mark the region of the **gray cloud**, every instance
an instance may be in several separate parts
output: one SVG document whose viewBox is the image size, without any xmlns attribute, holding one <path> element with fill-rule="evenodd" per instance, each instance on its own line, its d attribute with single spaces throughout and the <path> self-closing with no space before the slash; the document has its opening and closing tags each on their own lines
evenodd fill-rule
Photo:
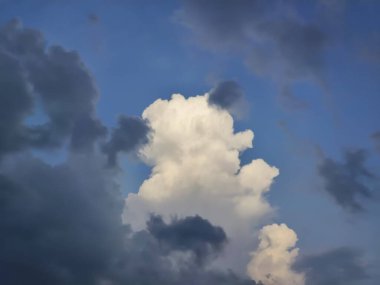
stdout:
<svg viewBox="0 0 380 285">
<path fill-rule="evenodd" d="M 115 166 L 117 163 L 117 157 L 119 152 L 127 152 L 132 150 L 148 141 L 148 136 L 150 129 L 146 122 L 142 119 L 137 117 L 132 117 L 120 116 L 118 122 L 118 127 L 113 130 L 110 140 L 104 145 L 103 150 L 108 156 L 108 162 L 110 166 Z"/>
<path fill-rule="evenodd" d="M 297 14 L 297 2 L 275 1 L 241 0 L 234 1 L 224 0 L 213 0 L 209 1 L 195 0 L 185 0 L 182 8 L 176 15 L 179 22 L 191 30 L 195 36 L 198 43 L 207 49 L 232 52 L 242 56 L 245 62 L 256 74 L 270 76 L 280 85 L 281 91 L 285 85 L 288 91 L 287 96 L 283 100 L 289 98 L 290 87 L 295 80 L 304 79 L 311 79 L 317 82 L 323 81 L 323 52 L 327 43 L 327 35 L 316 25 L 300 18 Z M 291 96 L 292 101 L 296 100 L 296 96 Z"/>
<path fill-rule="evenodd" d="M 380 151 L 380 131 L 376 132 L 371 135 L 371 138 L 374 144 L 375 148 L 379 153 Z"/>
<path fill-rule="evenodd" d="M 19 156 L 3 161 L 0 170 L 0 275 L 3 285 L 24 284 L 60 284 L 65 285 L 82 284 L 200 284 L 256 284 L 229 272 L 222 272 L 208 269 L 202 264 L 187 258 L 179 259 L 174 263 L 175 258 L 165 245 L 170 245 L 172 250 L 182 252 L 190 250 L 206 256 L 207 252 L 197 252 L 202 248 L 212 247 L 215 251 L 220 249 L 226 238 L 222 229 L 199 217 L 192 217 L 176 220 L 166 225 L 159 216 L 154 216 L 148 223 L 148 231 L 133 232 L 121 222 L 123 200 L 110 172 L 103 167 L 102 159 L 96 156 L 72 155 L 68 161 L 60 165 L 52 166 L 29 156 Z"/>
<path fill-rule="evenodd" d="M 98 24 L 100 22 L 100 18 L 97 14 L 93 13 L 89 13 L 91 14 L 88 14 L 87 19 L 89 23 L 94 24 Z"/>
<path fill-rule="evenodd" d="M 369 276 L 366 270 L 366 266 L 363 261 L 361 251 L 353 248 L 345 247 L 341 247 L 330 251 L 315 255 L 305 256 L 301 258 L 297 261 L 296 268 L 301 271 L 306 272 L 306 285 L 333 285 L 362 284 L 362 282 L 369 278 Z"/>
<path fill-rule="evenodd" d="M 84 65 L 77 53 L 73 51 L 68 51 L 59 46 L 47 46 L 41 33 L 32 29 L 24 28 L 18 20 L 12 20 L 0 29 L 0 99 L 2 122 L 0 128 L 1 135 L 6 138 L 0 144 L 0 154 L 15 151 L 29 147 L 36 147 L 41 148 L 61 146 L 67 140 L 73 149 L 91 148 L 98 137 L 105 135 L 106 130 L 95 114 L 95 104 L 98 97 L 98 92 L 91 75 Z M 43 112 L 47 118 L 45 123 L 33 124 L 25 122 L 35 112 Z"/>
<path fill-rule="evenodd" d="M 360 48 L 360 55 L 367 63 L 376 65 L 380 64 L 380 34 L 379 32 L 375 32 L 362 41 Z"/>
<path fill-rule="evenodd" d="M 98 284 L 97 280 L 106 275 L 114 259 L 119 255 L 123 245 L 123 227 L 121 223 L 120 214 L 123 206 L 122 201 L 108 174 L 102 169 L 96 159 L 71 158 L 67 163 L 53 167 L 39 160 L 29 157 L 13 158 L 13 162 L 3 165 L 1 169 L 0 184 L 0 278 L 5 285 L 16 284 Z"/>
<path fill-rule="evenodd" d="M 366 150 L 357 150 L 353 151 L 346 151 L 344 155 L 344 162 L 342 163 L 333 160 L 329 158 L 324 158 L 318 167 L 318 171 L 324 182 L 324 189 L 335 201 L 339 205 L 345 209 L 354 212 L 362 211 L 363 207 L 358 199 L 359 198 L 368 198 L 372 197 L 370 183 L 376 177 L 365 167 L 365 162 L 367 155 Z"/>
<path fill-rule="evenodd" d="M 209 93 L 209 99 L 208 99 L 210 104 L 215 105 L 221 108 L 229 110 L 235 106 L 238 102 L 242 100 L 244 93 L 240 86 L 234 81 L 230 80 L 224 81 L 218 83 Z"/>
<path fill-rule="evenodd" d="M 227 241 L 226 234 L 222 228 L 213 226 L 210 222 L 204 219 L 199 216 L 189 217 L 182 219 L 174 219 L 170 224 L 166 224 L 160 216 L 155 216 L 153 215 L 147 224 L 147 228 L 150 233 L 165 246 L 172 250 L 178 250 L 189 251 L 194 253 L 197 262 L 202 263 L 207 258 L 211 256 L 215 253 L 219 253 Z"/>
</svg>

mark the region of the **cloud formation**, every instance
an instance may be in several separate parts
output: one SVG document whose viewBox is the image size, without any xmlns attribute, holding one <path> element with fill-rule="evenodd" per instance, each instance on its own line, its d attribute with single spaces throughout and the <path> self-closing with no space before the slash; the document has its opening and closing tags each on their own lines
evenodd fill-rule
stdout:
<svg viewBox="0 0 380 285">
<path fill-rule="evenodd" d="M 376 178 L 372 172 L 365 166 L 365 161 L 368 153 L 364 150 L 360 149 L 359 150 L 347 151 L 344 154 L 344 162 L 342 163 L 333 160 L 333 159 L 324 157 L 318 167 L 318 171 L 324 182 L 324 189 L 334 200 L 338 205 L 351 212 L 356 212 L 363 211 L 364 209 L 359 199 L 364 198 L 368 199 L 372 197 L 371 186 L 371 182 Z"/>
<path fill-rule="evenodd" d="M 35 147 L 42 148 L 59 146 L 66 142 L 70 143 L 72 149 L 87 149 L 92 148 L 94 141 L 98 138 L 105 135 L 106 129 L 95 115 L 95 104 L 98 97 L 98 92 L 91 75 L 84 65 L 77 53 L 73 51 L 68 51 L 57 45 L 47 46 L 41 33 L 36 30 L 23 27 L 20 21 L 12 20 L 0 29 L 0 67 L 1 73 L 0 87 L 2 91 L 0 95 L 2 120 L 0 131 L 2 135 L 7 140 L 2 140 L 0 147 L 0 155 L 6 152 Z M 33 114 L 46 117 L 45 122 L 33 124 L 25 122 Z"/>
<path fill-rule="evenodd" d="M 113 129 L 110 140 L 103 146 L 103 151 L 107 154 L 108 158 L 108 162 L 110 166 L 115 166 L 117 163 L 117 157 L 119 152 L 128 152 L 137 148 L 142 145 L 148 141 L 149 126 L 147 125 L 145 121 L 140 118 L 136 117 L 132 117 L 120 116 L 118 122 L 118 128 Z"/>
<path fill-rule="evenodd" d="M 380 151 L 380 131 L 376 132 L 371 135 L 371 138 L 374 144 L 375 148 L 379 153 Z"/>
<path fill-rule="evenodd" d="M 266 285 L 303 285 L 305 281 L 304 274 L 296 272 L 291 268 L 295 262 L 298 255 L 298 248 L 294 248 L 297 241 L 297 236 L 295 232 L 287 227 L 285 224 L 274 224 L 263 227 L 260 232 L 259 238 L 260 242 L 257 250 L 252 253 L 252 259 L 248 265 L 247 269 L 248 273 L 253 279 L 262 281 Z"/>
<path fill-rule="evenodd" d="M 121 194 L 114 180 L 113 173 L 104 168 L 104 161 L 96 156 L 73 155 L 68 161 L 56 166 L 52 166 L 30 156 L 21 155 L 2 163 L 0 170 L 0 275 L 3 285 L 24 284 L 59 284 L 66 285 L 79 284 L 83 285 L 104 284 L 195 284 L 255 284 L 254 282 L 240 277 L 234 273 L 208 269 L 206 265 L 221 250 L 227 239 L 222 228 L 216 227 L 200 217 L 184 217 L 166 225 L 158 215 L 148 219 L 148 230 L 133 232 L 120 220 L 123 206 Z M 194 255 L 187 256 L 188 251 Z"/>
<path fill-rule="evenodd" d="M 361 284 L 369 278 L 369 276 L 366 270 L 366 265 L 362 258 L 362 252 L 358 249 L 347 247 L 341 247 L 329 251 L 314 255 L 305 256 L 300 259 L 295 265 L 297 269 L 306 272 L 306 285 L 328 285 L 332 284 L 336 285 L 357 284 Z"/>
<path fill-rule="evenodd" d="M 226 246 L 226 253 L 217 260 L 218 266 L 243 271 L 250 259 L 250 253 L 255 247 L 259 226 L 270 220 L 274 212 L 265 197 L 273 180 L 279 173 L 278 169 L 269 165 L 263 159 L 256 159 L 242 166 L 239 156 L 244 150 L 252 147 L 253 132 L 249 130 L 235 133 L 232 117 L 226 109 L 215 107 L 209 104 L 210 94 L 185 98 L 179 94 L 175 94 L 168 100 L 159 99 L 145 109 L 142 116 L 149 124 L 152 130 L 149 142 L 138 151 L 143 161 L 152 166 L 152 174 L 142 184 L 138 193 L 130 193 L 126 200 L 125 221 L 129 223 L 136 229 L 143 229 L 145 221 L 151 211 L 160 214 L 167 222 L 173 216 L 181 217 L 199 215 L 220 226 L 225 230 L 229 242 Z M 282 231 L 277 238 L 282 239 L 282 233 L 286 236 L 286 231 Z M 272 273 L 277 277 L 277 272 Z"/>
<path fill-rule="evenodd" d="M 316 25 L 301 18 L 297 12 L 296 2 L 273 1 L 243 0 L 232 1 L 226 0 L 219 1 L 185 0 L 182 8 L 176 15 L 179 22 L 191 30 L 197 41 L 201 46 L 214 51 L 225 51 L 234 53 L 239 55 L 255 74 L 268 76 L 273 79 L 279 84 L 281 92 L 285 90 L 283 100 L 290 100 L 289 106 L 301 106 L 305 104 L 290 92 L 292 83 L 296 80 L 303 79 L 309 79 L 319 82 L 323 81 L 323 53 L 327 43 L 327 35 Z"/>
<path fill-rule="evenodd" d="M 53 167 L 35 158 L 22 156 L 18 158 L 14 157 L 12 162 L 2 162 L 0 181 L 1 186 L 0 199 L 1 203 L 0 212 L 0 276 L 3 284 L 98 284 L 99 280 L 108 274 L 107 271 L 111 269 L 114 258 L 118 257 L 123 246 L 123 227 L 120 217 L 122 206 L 118 191 L 113 185 L 111 178 L 102 168 L 96 158 L 85 159 L 78 157 L 73 157 L 67 162 L 61 165 Z"/>
<path fill-rule="evenodd" d="M 199 216 L 189 217 L 182 219 L 176 219 L 172 220 L 171 224 L 166 224 L 161 216 L 151 216 L 150 220 L 147 223 L 147 230 L 159 241 L 170 249 L 177 250 L 185 250 L 193 252 L 198 263 L 204 262 L 203 261 L 214 253 L 219 253 L 227 241 L 226 235 L 224 231 L 221 227 L 215 227 L 208 221 Z"/>
<path fill-rule="evenodd" d="M 208 100 L 210 104 L 226 109 L 231 111 L 236 105 L 238 103 L 243 99 L 244 93 L 240 86 L 234 81 L 230 80 L 228 81 L 224 81 L 220 82 L 209 92 L 209 96 Z"/>
<path fill-rule="evenodd" d="M 148 217 L 147 229 L 133 231 L 122 219 L 124 201 L 119 188 L 115 171 L 105 167 L 107 159 L 116 162 L 118 152 L 131 150 L 141 145 L 146 137 L 148 128 L 141 118 L 120 117 L 119 125 L 112 133 L 109 142 L 105 144 L 106 155 L 100 151 L 100 142 L 98 138 L 105 135 L 106 129 L 95 114 L 95 105 L 98 94 L 92 79 L 77 53 L 55 46 L 47 47 L 40 32 L 23 27 L 19 21 L 12 21 L 0 29 L 0 138 L 0 280 L 3 285 L 29 284 L 85 285 L 160 284 L 170 285 L 181 284 L 204 284 L 255 285 L 255 282 L 232 272 L 210 268 L 210 264 L 222 251 L 227 238 L 223 229 L 198 216 L 184 217 L 165 223 L 160 216 Z M 31 149 L 37 148 L 46 151 L 53 147 L 66 150 L 67 143 L 69 147 L 66 161 L 53 165 L 36 157 Z M 32 112 L 46 117 L 44 123 L 36 123 Z"/>
</svg>

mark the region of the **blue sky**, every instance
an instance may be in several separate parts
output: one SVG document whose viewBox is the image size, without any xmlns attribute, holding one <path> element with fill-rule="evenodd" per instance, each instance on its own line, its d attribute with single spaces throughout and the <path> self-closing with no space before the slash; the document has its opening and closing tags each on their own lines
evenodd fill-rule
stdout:
<svg viewBox="0 0 380 285">
<path fill-rule="evenodd" d="M 121 1 L 117 0 L 77 1 L 12 1 L 2 0 L 0 18 L 1 25 L 16 17 L 20 19 L 25 27 L 30 27 L 41 31 L 49 45 L 58 44 L 68 49 L 77 51 L 92 74 L 100 91 L 97 114 L 108 127 L 114 127 L 119 114 L 140 116 L 143 110 L 159 98 L 167 99 L 174 93 L 180 93 L 187 97 L 206 93 L 219 82 L 225 80 L 234 80 L 244 89 L 247 110 L 235 123 L 235 130 L 251 129 L 255 132 L 254 147 L 242 155 L 243 164 L 254 158 L 263 158 L 270 164 L 279 168 L 280 172 L 268 196 L 270 203 L 277 209 L 276 222 L 285 222 L 296 231 L 299 238 L 298 246 L 304 254 L 315 254 L 343 246 L 358 248 L 363 251 L 365 259 L 379 266 L 380 249 L 375 237 L 379 232 L 379 182 L 380 158 L 371 135 L 380 130 L 380 80 L 380 1 L 333 1 L 328 6 L 326 1 L 313 1 L 307 2 L 290 1 L 285 5 L 304 23 L 314 23 L 326 36 L 327 43 L 322 52 L 322 75 L 319 79 L 297 78 L 291 82 L 292 94 L 306 103 L 306 108 L 290 108 L 281 101 L 281 85 L 268 73 L 260 75 L 248 65 L 245 56 L 235 50 L 220 50 L 203 45 L 192 28 L 182 24 L 177 15 L 184 6 L 183 1 Z M 329 193 L 324 190 L 325 180 L 318 172 L 318 166 L 325 157 L 339 162 L 343 161 L 344 150 L 363 149 L 369 154 L 364 166 L 377 177 L 371 184 L 371 198 L 360 200 L 364 210 L 358 213 L 348 211 L 339 205 Z M 125 172 L 121 179 L 125 185 L 125 191 L 136 192 L 142 181 L 148 177 L 150 169 L 132 155 L 125 155 L 122 161 Z M 370 272 L 376 272 L 369 266 Z"/>
</svg>

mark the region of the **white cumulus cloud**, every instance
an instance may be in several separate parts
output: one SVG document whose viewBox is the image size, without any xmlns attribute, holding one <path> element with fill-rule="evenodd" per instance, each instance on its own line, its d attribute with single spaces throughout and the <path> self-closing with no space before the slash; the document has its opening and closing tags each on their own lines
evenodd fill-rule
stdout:
<svg viewBox="0 0 380 285">
<path fill-rule="evenodd" d="M 258 228 L 273 216 L 274 210 L 264 196 L 279 173 L 276 167 L 271 166 L 261 159 L 256 159 L 242 166 L 239 156 L 242 152 L 252 147 L 253 132 L 249 130 L 234 132 L 233 118 L 227 111 L 208 104 L 208 94 L 186 98 L 179 94 L 175 94 L 168 100 L 159 99 L 145 109 L 142 116 L 149 123 L 152 130 L 149 143 L 140 149 L 140 158 L 153 168 L 150 177 L 143 182 L 138 193 L 130 193 L 127 198 L 124 219 L 135 229 L 144 229 L 147 216 L 151 213 L 161 214 L 167 220 L 174 216 L 183 217 L 191 215 L 200 215 L 214 224 L 222 226 L 228 235 L 229 242 L 221 264 L 237 270 L 245 268 L 250 258 L 249 252 L 257 245 Z"/>
<path fill-rule="evenodd" d="M 284 224 L 272 224 L 262 228 L 259 235 L 260 242 L 257 250 L 252 253 L 252 259 L 248 265 L 247 269 L 249 276 L 256 280 L 261 280 L 266 285 L 303 285 L 305 282 L 304 274 L 293 271 L 291 267 L 293 265 L 298 254 L 298 248 L 294 248 L 298 238 L 295 232 Z"/>
</svg>

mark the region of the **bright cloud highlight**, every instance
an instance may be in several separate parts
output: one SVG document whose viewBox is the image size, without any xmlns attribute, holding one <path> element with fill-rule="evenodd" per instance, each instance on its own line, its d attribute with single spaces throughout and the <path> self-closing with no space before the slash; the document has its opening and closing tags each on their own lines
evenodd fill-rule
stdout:
<svg viewBox="0 0 380 285">
<path fill-rule="evenodd" d="M 258 230 L 261 225 L 269 221 L 274 214 L 274 210 L 264 196 L 280 171 L 275 167 L 271 166 L 261 159 L 256 159 L 242 166 L 239 156 L 242 152 L 252 147 L 253 132 L 249 130 L 234 132 L 233 118 L 227 111 L 208 103 L 208 94 L 186 98 L 179 94 L 175 94 L 168 100 L 158 99 L 144 111 L 142 116 L 148 123 L 152 131 L 148 143 L 140 149 L 140 157 L 153 168 L 150 177 L 144 181 L 137 193 L 131 193 L 126 200 L 125 221 L 137 229 L 143 229 L 148 216 L 151 212 L 160 214 L 167 220 L 174 216 L 184 217 L 191 215 L 199 215 L 222 227 L 226 232 L 229 241 L 225 254 L 219 264 L 237 270 L 245 268 L 250 258 L 249 252 L 256 247 Z M 289 259 L 283 267 L 287 268 Z M 284 231 L 284 239 L 288 233 Z M 283 238 L 279 234 L 278 239 Z"/>
</svg>

